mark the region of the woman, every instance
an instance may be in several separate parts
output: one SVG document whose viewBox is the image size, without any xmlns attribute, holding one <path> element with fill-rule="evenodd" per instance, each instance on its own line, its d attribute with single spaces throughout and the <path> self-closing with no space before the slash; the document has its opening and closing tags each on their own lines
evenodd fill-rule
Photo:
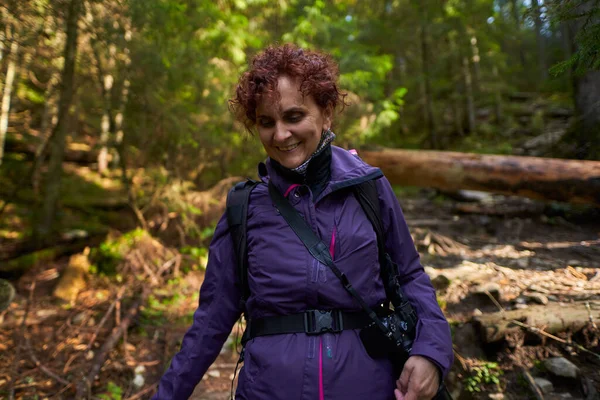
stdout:
<svg viewBox="0 0 600 400">
<path fill-rule="evenodd" d="M 373 399 L 432 399 L 452 362 L 452 349 L 449 326 L 437 304 L 434 290 L 422 267 L 397 200 L 388 181 L 379 170 L 366 164 L 350 152 L 331 145 L 335 137 L 331 129 L 335 109 L 343 105 L 344 95 L 338 90 L 338 68 L 330 56 L 290 45 L 268 48 L 255 57 L 249 71 L 241 77 L 232 106 L 248 129 L 257 131 L 268 156 L 266 163 L 259 166 L 261 181 L 272 184 L 288 200 L 321 239 L 327 243 L 332 257 L 368 305 L 372 307 L 385 301 L 386 295 L 379 273 L 377 238 L 371 224 L 354 196 L 344 188 L 375 178 L 384 227 L 386 251 L 398 265 L 403 290 L 418 314 L 417 332 L 411 354 L 400 376 L 395 375 L 389 358 L 370 358 L 362 344 L 358 329 L 345 329 L 340 332 L 310 335 L 303 332 L 254 337 L 246 343 L 244 365 L 240 372 L 236 399 Z M 258 185 L 251 193 L 247 214 L 248 282 L 251 294 L 245 306 L 252 321 L 302 314 L 309 310 L 340 310 L 345 313 L 360 313 L 362 309 L 346 291 L 331 269 L 314 259 L 275 208 L 266 185 Z M 209 262 L 193 324 L 184 337 L 182 345 L 160 383 L 156 399 L 184 399 L 188 397 L 216 357 L 242 310 L 239 299 L 241 295 L 236 274 L 235 251 L 226 218 L 221 218 L 209 250 Z"/>
</svg>

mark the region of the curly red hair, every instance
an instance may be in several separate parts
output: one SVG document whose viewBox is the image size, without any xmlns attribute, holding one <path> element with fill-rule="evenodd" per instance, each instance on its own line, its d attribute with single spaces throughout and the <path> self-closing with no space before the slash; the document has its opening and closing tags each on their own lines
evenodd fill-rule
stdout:
<svg viewBox="0 0 600 400">
<path fill-rule="evenodd" d="M 330 55 L 318 51 L 303 49 L 291 43 L 277 46 L 270 46 L 254 57 L 248 71 L 242 74 L 238 83 L 235 96 L 229 102 L 232 109 L 237 119 L 241 121 L 250 133 L 256 122 L 256 108 L 263 97 L 277 96 L 277 82 L 279 77 L 286 76 L 292 79 L 297 79 L 300 83 L 300 90 L 304 96 L 309 95 L 313 97 L 317 105 L 323 110 L 328 109 L 335 110 L 338 105 L 345 106 L 344 99 L 347 94 L 341 92 L 337 83 L 339 72 L 337 64 Z"/>
</svg>

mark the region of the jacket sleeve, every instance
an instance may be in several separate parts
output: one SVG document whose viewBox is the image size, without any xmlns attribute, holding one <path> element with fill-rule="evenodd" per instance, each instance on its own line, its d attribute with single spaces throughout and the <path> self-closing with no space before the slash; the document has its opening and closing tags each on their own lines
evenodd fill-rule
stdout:
<svg viewBox="0 0 600 400">
<path fill-rule="evenodd" d="M 168 369 L 160 381 L 157 394 L 152 398 L 156 400 L 177 399 L 188 399 L 198 383 L 218 355 L 232 328 L 242 311 L 239 304 L 241 294 L 237 285 L 236 266 L 235 256 L 233 243 L 225 216 L 223 216 L 217 225 L 214 236 L 209 248 L 209 257 L 204 281 L 200 290 L 199 305 L 194 315 L 193 324 L 186 333 L 183 339 L 180 351 L 174 356 Z"/>
<path fill-rule="evenodd" d="M 437 302 L 435 291 L 428 276 L 421 265 L 419 255 L 416 249 L 398 201 L 387 178 L 383 177 L 377 180 L 378 195 L 380 200 L 381 214 L 385 232 L 386 242 L 386 248 L 393 261 L 397 263 L 404 293 L 416 311 L 418 318 L 416 333 L 411 355 L 418 355 L 426 357 L 434 362 L 441 369 L 442 377 L 446 376 L 453 362 L 453 352 L 451 334 L 449 325 Z"/>
</svg>

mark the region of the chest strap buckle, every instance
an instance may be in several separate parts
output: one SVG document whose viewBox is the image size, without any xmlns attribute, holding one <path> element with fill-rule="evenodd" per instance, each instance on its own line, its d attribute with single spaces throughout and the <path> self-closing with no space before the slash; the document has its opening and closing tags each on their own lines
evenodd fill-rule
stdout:
<svg viewBox="0 0 600 400">
<path fill-rule="evenodd" d="M 317 335 L 328 332 L 333 333 L 337 333 L 343 331 L 342 313 L 338 310 L 307 310 L 304 314 L 304 327 L 306 335 Z"/>
</svg>

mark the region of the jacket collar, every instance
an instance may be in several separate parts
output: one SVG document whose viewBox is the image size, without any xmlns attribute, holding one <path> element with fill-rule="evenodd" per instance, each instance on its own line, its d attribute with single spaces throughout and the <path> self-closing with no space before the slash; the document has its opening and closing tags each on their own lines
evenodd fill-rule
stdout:
<svg viewBox="0 0 600 400">
<path fill-rule="evenodd" d="M 319 195 L 315 202 L 332 192 L 337 190 L 359 184 L 365 181 L 379 178 L 383 176 L 381 170 L 367 164 L 357 156 L 339 147 L 331 145 L 330 179 L 323 190 Z M 265 162 L 260 164 L 258 170 L 260 178 L 265 182 L 272 181 L 276 188 L 282 193 L 286 193 L 291 186 L 299 184 L 286 177 L 282 176 L 273 165 L 273 162 L 269 157 Z"/>
</svg>

